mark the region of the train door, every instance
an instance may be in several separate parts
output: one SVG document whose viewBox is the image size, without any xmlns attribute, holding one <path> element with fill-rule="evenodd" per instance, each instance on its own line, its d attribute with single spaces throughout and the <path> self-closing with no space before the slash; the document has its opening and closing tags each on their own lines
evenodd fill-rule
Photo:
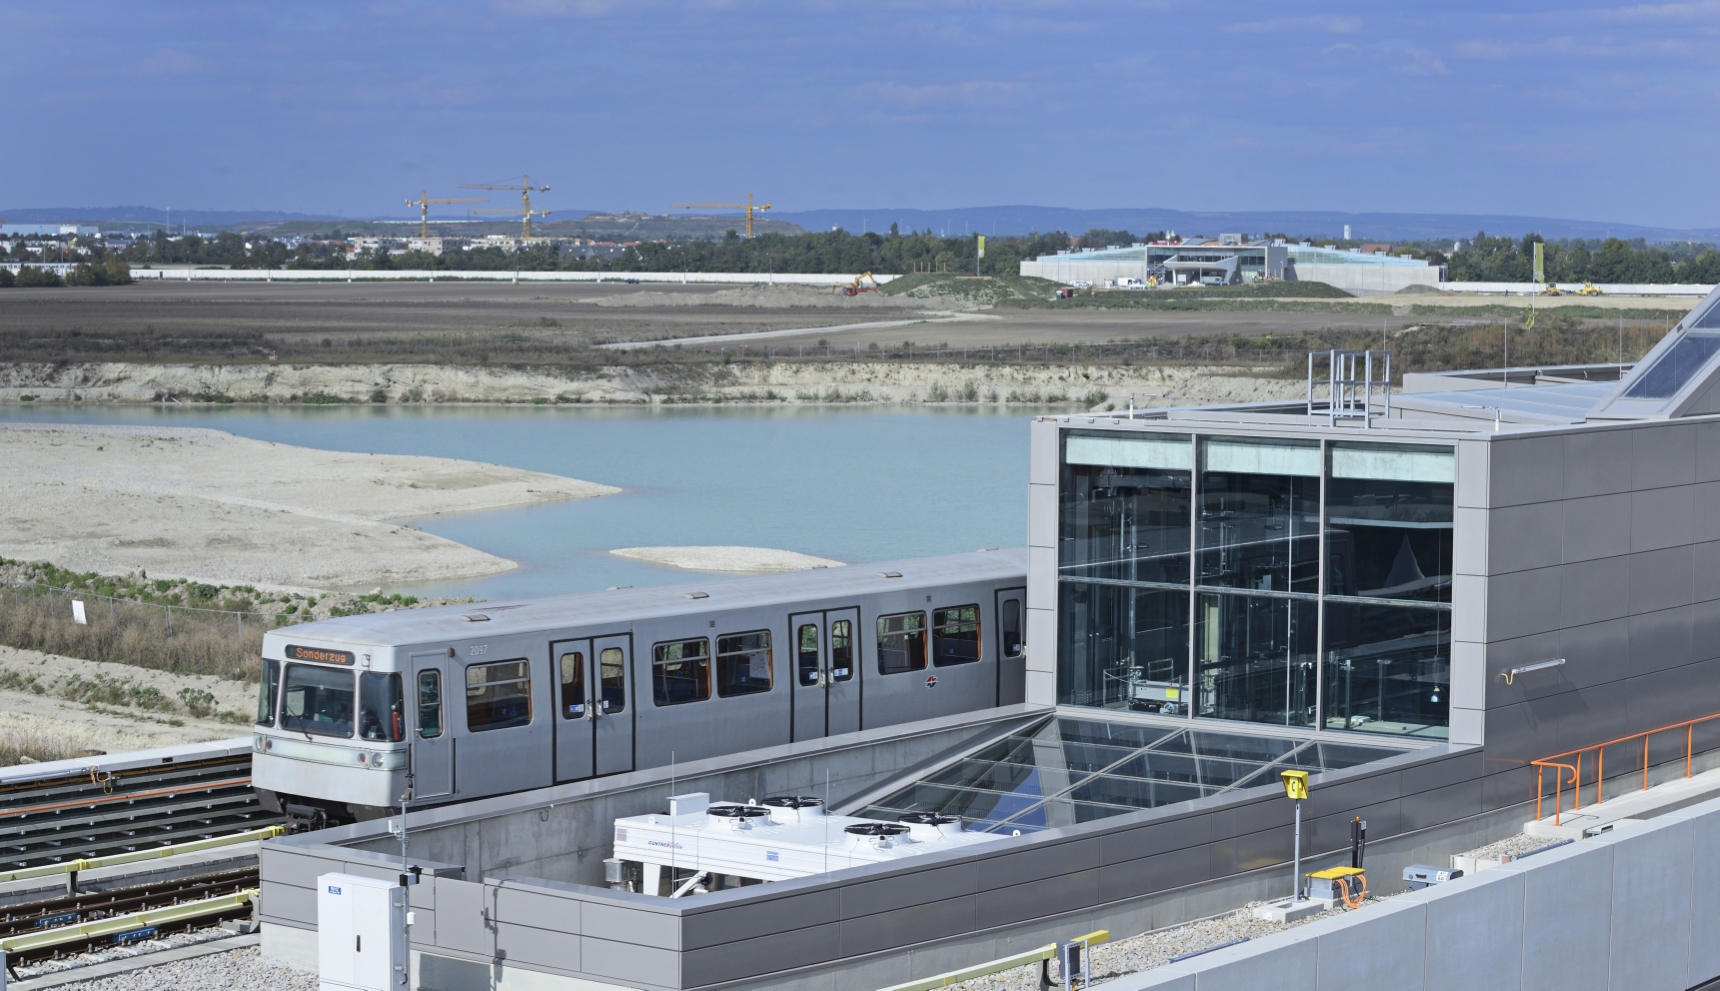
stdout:
<svg viewBox="0 0 1720 991">
<path fill-rule="evenodd" d="M 860 730 L 859 632 L 859 611 L 856 607 L 791 615 L 789 623 L 793 653 L 793 739 L 798 741 Z"/>
<path fill-rule="evenodd" d="M 447 651 L 411 654 L 409 663 L 414 701 L 415 721 L 410 747 L 414 798 L 425 799 L 446 796 L 454 793 L 453 760 L 454 739 L 448 731 L 448 711 L 445 703 Z"/>
<path fill-rule="evenodd" d="M 1025 588 L 999 589 L 995 594 L 996 604 L 996 616 L 998 672 L 997 705 L 1009 705 L 1025 702 L 1025 673 L 1026 669 L 1025 632 Z"/>
<path fill-rule="evenodd" d="M 554 642 L 550 647 L 557 677 L 554 728 L 555 781 L 564 782 L 633 769 L 633 712 L 629 689 L 630 637 L 621 635 Z"/>
</svg>

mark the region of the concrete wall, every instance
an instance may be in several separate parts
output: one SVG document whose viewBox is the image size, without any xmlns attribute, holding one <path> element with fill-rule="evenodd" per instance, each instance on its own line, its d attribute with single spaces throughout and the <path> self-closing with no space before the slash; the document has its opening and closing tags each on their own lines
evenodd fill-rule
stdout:
<svg viewBox="0 0 1720 991">
<path fill-rule="evenodd" d="M 1720 977 L 1720 946 L 1711 937 L 1720 927 L 1720 801 L 1712 801 L 1591 839 L 1251 942 L 1099 985 L 1107 991 L 1224 991 L 1270 987 L 1278 991 L 1315 991 L 1375 987 L 1412 991 L 1540 991 L 1682 991 Z"/>
<path fill-rule="evenodd" d="M 1435 266 L 1389 265 L 1360 263 L 1356 264 L 1325 264 L 1293 260 L 1287 271 L 1286 278 L 1299 281 L 1322 282 L 1351 293 L 1366 294 L 1395 292 L 1412 285 L 1435 287 L 1439 285 L 1439 268 Z"/>
<path fill-rule="evenodd" d="M 413 854 L 447 862 L 441 876 L 413 896 L 431 920 L 413 933 L 430 967 L 464 975 L 424 986 L 460 991 L 494 966 L 649 989 L 733 987 L 864 991 L 1042 944 L 1077 920 L 1139 931 L 1222 910 L 1288 885 L 1292 807 L 1273 785 L 1000 842 L 991 848 L 926 855 L 907 863 L 871 866 L 672 901 L 549 878 L 597 878 L 610 834 L 609 816 L 656 810 L 670 791 L 666 768 L 581 796 L 558 789 L 456 807 L 438 824 L 434 811 L 414 816 Z M 1370 821 L 1370 836 L 1422 851 L 1416 834 L 1450 824 L 1454 810 L 1478 807 L 1479 753 L 1440 746 L 1323 776 L 1304 814 L 1305 851 L 1347 850 L 1350 818 L 1359 814 Z M 313 945 L 315 877 L 329 871 L 397 873 L 398 846 L 379 822 L 265 843 L 262 859 L 265 952 L 303 961 Z M 818 763 L 788 759 L 781 773 L 752 764 L 733 771 L 691 769 L 674 787 L 733 799 L 756 785 L 760 773 L 803 791 Z M 1460 824 L 1463 847 L 1515 825 L 1510 813 Z M 877 766 L 899 760 L 897 751 L 881 748 Z"/>
<path fill-rule="evenodd" d="M 1519 803 L 1534 793 L 1527 761 L 1720 711 L 1720 512 L 1720 421 L 1697 422 L 1655 421 L 1498 435 L 1459 445 L 1454 602 L 1454 701 L 1467 721 L 1483 710 L 1486 757 L 1486 808 Z M 1681 774 L 1685 734 L 1672 732 L 1655 741 L 1651 763 L 1676 762 Z M 1626 746 L 1607 752 L 1608 776 L 1640 767 L 1640 750 Z M 1696 728 L 1693 741 L 1698 752 L 1720 746 L 1720 720 Z M 1522 674 L 1505 684 L 1507 669 L 1561 656 L 1564 666 Z"/>
</svg>

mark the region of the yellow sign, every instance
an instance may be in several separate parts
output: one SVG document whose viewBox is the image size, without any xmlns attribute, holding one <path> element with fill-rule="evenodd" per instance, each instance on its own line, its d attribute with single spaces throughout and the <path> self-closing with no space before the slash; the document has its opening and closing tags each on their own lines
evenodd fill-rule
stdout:
<svg viewBox="0 0 1720 991">
<path fill-rule="evenodd" d="M 985 235 L 978 235 L 978 240 L 977 244 L 978 248 L 978 257 L 982 259 L 985 255 Z"/>
<path fill-rule="evenodd" d="M 1294 770 L 1281 771 L 1281 777 L 1288 797 L 1294 800 L 1300 800 L 1308 798 L 1309 794 L 1308 784 L 1310 773 L 1306 771 Z"/>
<path fill-rule="evenodd" d="M 1534 244 L 1533 263 L 1533 281 L 1537 283 L 1544 282 L 1544 243 L 1537 240 Z"/>
</svg>

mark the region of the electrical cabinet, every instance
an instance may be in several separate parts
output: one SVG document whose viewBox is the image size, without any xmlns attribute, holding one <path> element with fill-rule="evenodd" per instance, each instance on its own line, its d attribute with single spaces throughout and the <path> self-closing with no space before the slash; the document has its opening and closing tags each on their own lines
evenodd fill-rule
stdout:
<svg viewBox="0 0 1720 991">
<path fill-rule="evenodd" d="M 318 924 L 320 991 L 402 991 L 408 983 L 407 890 L 393 882 L 331 872 L 318 877 Z"/>
</svg>

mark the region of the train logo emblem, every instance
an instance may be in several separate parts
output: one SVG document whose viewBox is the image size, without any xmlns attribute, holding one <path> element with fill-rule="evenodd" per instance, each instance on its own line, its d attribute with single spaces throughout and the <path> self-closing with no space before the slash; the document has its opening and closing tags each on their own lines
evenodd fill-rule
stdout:
<svg viewBox="0 0 1720 991">
<path fill-rule="evenodd" d="M 938 681 L 936 675 L 928 675 L 925 682 L 925 688 L 932 689 L 937 686 Z"/>
</svg>

